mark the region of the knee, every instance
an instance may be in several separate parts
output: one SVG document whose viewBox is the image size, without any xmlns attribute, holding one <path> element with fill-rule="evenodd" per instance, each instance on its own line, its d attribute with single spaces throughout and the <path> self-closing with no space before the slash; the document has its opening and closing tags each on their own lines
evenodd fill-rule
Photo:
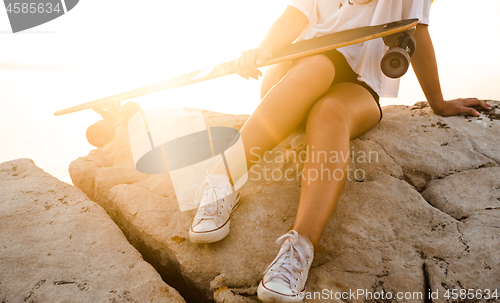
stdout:
<svg viewBox="0 0 500 303">
<path fill-rule="evenodd" d="M 316 121 L 322 123 L 335 124 L 339 126 L 346 126 L 349 119 L 349 113 L 345 105 L 337 99 L 333 97 L 326 97 L 328 98 L 323 98 L 316 102 L 310 111 L 308 115 L 308 120 Z"/>
</svg>

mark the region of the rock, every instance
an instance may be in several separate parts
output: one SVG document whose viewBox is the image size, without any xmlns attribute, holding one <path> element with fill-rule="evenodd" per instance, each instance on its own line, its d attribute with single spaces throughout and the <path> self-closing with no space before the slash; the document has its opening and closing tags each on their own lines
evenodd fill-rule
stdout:
<svg viewBox="0 0 500 303">
<path fill-rule="evenodd" d="M 433 258 L 425 262 L 427 270 L 431 273 L 430 287 L 444 294 L 447 289 L 458 289 L 463 288 L 464 278 L 468 283 L 468 288 L 480 289 L 487 285 L 500 285 L 500 277 L 497 270 L 500 260 L 500 243 L 491 240 L 500 238 L 500 167 L 493 167 L 461 172 L 447 177 L 443 179 L 430 181 L 422 195 L 431 205 L 458 220 L 457 227 L 464 249 L 462 253 L 454 258 Z M 474 279 L 467 279 L 470 277 L 464 277 L 464 273 L 469 272 L 470 268 L 474 268 Z"/>
<path fill-rule="evenodd" d="M 77 173 L 70 174 L 73 184 L 78 184 L 80 189 L 85 193 L 86 193 L 89 199 L 94 199 L 95 177 L 96 171 L 98 167 L 108 166 L 112 164 L 105 164 L 100 150 L 93 150 L 85 157 L 81 157 L 71 162 L 69 169 L 70 172 L 77 171 L 79 172 Z"/>
<path fill-rule="evenodd" d="M 473 133 L 462 131 L 467 127 L 478 123 L 467 123 L 468 120 L 480 121 L 481 118 L 465 117 L 443 117 L 433 114 L 429 106 L 384 106 L 384 118 L 382 123 L 366 134 L 359 138 L 369 138 L 381 145 L 389 156 L 403 169 L 407 181 L 421 191 L 430 180 L 444 177 L 457 172 L 481 167 L 496 166 L 500 161 L 485 156 L 486 153 L 500 155 L 498 143 L 488 145 L 478 144 L 478 140 L 485 143 L 500 130 L 500 121 L 494 120 L 488 122 L 492 127 L 485 127 L 477 128 Z M 478 150 L 476 146 L 482 146 L 483 150 Z"/>
<path fill-rule="evenodd" d="M 144 261 L 138 251 L 129 244 L 120 230 L 101 207 L 87 198 L 80 190 L 56 179 L 34 165 L 33 160 L 21 159 L 0 164 L 0 264 L 0 302 L 185 302 L 176 290 L 166 284 L 152 266 Z M 90 168 L 97 164 L 89 160 Z"/>
<path fill-rule="evenodd" d="M 433 206 L 446 213 L 458 220 L 462 220 L 467 218 L 477 211 L 484 210 L 496 210 L 500 209 L 500 167 L 493 167 L 461 172 L 439 180 L 433 180 L 428 184 L 426 189 L 422 194 L 425 199 Z"/>
<path fill-rule="evenodd" d="M 312 272 L 311 280 L 315 283 L 309 290 L 334 289 L 342 292 L 348 289 L 364 289 L 381 292 L 418 292 L 427 297 L 426 284 L 432 292 L 438 291 L 442 295 L 433 302 L 448 302 L 444 296 L 447 289 L 482 289 L 500 286 L 500 279 L 494 269 L 500 268 L 500 259 L 497 252 L 500 247 L 500 239 L 499 210 L 494 210 L 480 219 L 461 222 L 434 208 L 406 182 L 382 175 L 372 182 L 357 183 L 349 182 L 323 235 L 323 249 L 316 259 L 320 266 Z M 412 302 L 423 302 L 424 300 L 408 300 Z M 500 180 L 496 179 L 496 184 L 500 187 Z"/>
<path fill-rule="evenodd" d="M 357 289 L 375 292 L 418 292 L 422 297 L 399 302 L 425 302 L 430 291 L 439 291 L 440 297 L 434 302 L 445 302 L 445 289 L 500 288 L 500 279 L 494 275 L 500 270 L 498 252 L 500 241 L 499 210 L 488 204 L 500 186 L 500 179 L 495 177 L 498 170 L 496 143 L 491 143 L 490 129 L 498 129 L 498 121 L 489 121 L 493 127 L 479 128 L 473 134 L 462 131 L 471 121 L 482 121 L 471 117 L 437 117 L 424 106 L 390 106 L 384 108 L 384 119 L 373 130 L 351 141 L 351 157 L 350 174 L 335 211 L 323 234 L 319 252 L 315 256 L 307 286 L 308 291 L 321 292 L 325 289 L 340 293 Z M 195 211 L 179 212 L 169 175 L 153 176 L 139 180 L 133 172 L 124 172 L 132 167 L 120 164 L 100 166 L 96 163 L 115 163 L 113 154 L 125 155 L 127 151 L 110 151 L 125 147 L 127 137 L 126 128 L 120 128 L 116 139 L 100 151 L 102 158 L 94 161 L 98 170 L 85 178 L 96 180 L 93 190 L 96 201 L 104 207 L 129 240 L 162 275 L 167 283 L 175 287 L 188 302 L 256 302 L 256 288 L 263 273 L 280 248 L 273 242 L 293 226 L 299 199 L 301 173 L 303 165 L 299 154 L 305 150 L 304 128 L 298 128 L 250 171 L 248 181 L 241 189 L 241 204 L 232 217 L 230 235 L 220 242 L 200 245 L 190 243 L 188 233 Z M 210 118 L 209 125 L 240 127 L 247 117 L 204 112 Z M 70 172 L 73 180 L 81 180 L 89 171 L 90 163 Z M 480 188 L 467 186 L 469 178 L 479 176 L 487 184 Z M 440 207 L 453 187 L 459 187 L 463 192 L 455 191 L 446 202 L 454 206 L 450 208 Z M 459 212 L 471 213 L 466 220 L 456 220 Z M 95 177 L 108 167 L 108 173 Z M 350 302 L 364 302 L 361 298 Z"/>
<path fill-rule="evenodd" d="M 448 118 L 449 123 L 454 125 L 457 130 L 468 137 L 476 151 L 496 162 L 500 164 L 500 140 L 497 139 L 500 138 L 500 106 L 497 102 L 493 101 L 489 103 L 492 104 L 493 110 L 489 111 L 486 111 L 481 108 L 475 108 L 482 114 L 477 118 L 473 118 L 466 116 L 457 116 Z M 464 120 L 468 122 L 464 124 Z"/>
<path fill-rule="evenodd" d="M 222 286 L 224 287 L 219 288 L 214 291 L 214 301 L 217 303 L 231 302 L 238 303 L 254 303 L 258 302 L 256 295 L 255 295 L 257 291 L 256 287 L 250 289 L 246 289 L 242 291 L 238 289 L 230 289 L 226 286 Z"/>
</svg>

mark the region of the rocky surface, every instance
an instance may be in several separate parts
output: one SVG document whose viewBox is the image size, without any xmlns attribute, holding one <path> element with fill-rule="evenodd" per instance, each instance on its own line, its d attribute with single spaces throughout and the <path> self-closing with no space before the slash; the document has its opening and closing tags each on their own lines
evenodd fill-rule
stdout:
<svg viewBox="0 0 500 303">
<path fill-rule="evenodd" d="M 33 161 L 26 159 L 0 163 L 0 302 L 185 302 L 176 290 L 166 284 L 152 266 L 144 261 L 138 251 L 129 244 L 121 231 L 100 206 L 90 200 L 78 189 L 56 179 L 34 165 Z"/>
<path fill-rule="evenodd" d="M 500 102 L 493 102 L 495 110 L 478 118 L 462 116 L 445 118 L 435 115 L 425 105 L 385 107 L 383 121 L 367 134 L 351 141 L 353 159 L 350 176 L 336 209 L 322 236 L 320 251 L 316 254 L 307 285 L 308 291 L 320 292 L 325 289 L 337 292 L 364 290 L 374 292 L 420 292 L 421 298 L 401 299 L 396 302 L 449 302 L 444 296 L 448 289 L 500 289 L 500 181 L 499 177 L 500 153 Z M 119 128 L 117 137 L 108 145 L 74 161 L 69 168 L 74 184 L 105 208 L 130 241 L 161 274 L 165 281 L 177 289 L 188 302 L 256 302 L 256 288 L 263 272 L 280 248 L 273 241 L 292 227 L 298 204 L 301 179 L 294 176 L 303 169 L 301 161 L 292 157 L 284 160 L 279 156 L 298 154 L 305 149 L 304 129 L 298 128 L 266 157 L 269 162 L 261 161 L 249 174 L 250 180 L 243 186 L 241 204 L 232 217 L 230 235 L 218 243 L 198 245 L 189 242 L 188 229 L 196 212 L 179 212 L 169 175 L 144 175 L 135 171 L 125 128 Z M 234 116 L 205 112 L 207 125 L 240 127 L 248 116 Z M 437 291 L 440 297 L 429 300 L 426 296 Z M 289 180 L 278 178 L 288 170 Z M 362 297 L 347 302 L 364 302 Z"/>
</svg>

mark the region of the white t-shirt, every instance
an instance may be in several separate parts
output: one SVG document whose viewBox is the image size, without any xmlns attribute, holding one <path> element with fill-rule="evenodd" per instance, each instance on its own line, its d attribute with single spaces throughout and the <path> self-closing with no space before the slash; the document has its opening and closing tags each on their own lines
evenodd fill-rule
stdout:
<svg viewBox="0 0 500 303">
<path fill-rule="evenodd" d="M 432 0 L 375 0 L 371 1 L 363 0 L 290 0 L 289 5 L 298 9 L 308 18 L 308 24 L 297 40 L 305 40 L 332 33 L 359 27 L 376 25 L 405 19 L 418 18 L 420 23 L 429 24 L 429 14 Z M 358 80 L 363 81 L 382 97 L 397 97 L 399 86 L 399 79 L 392 79 L 385 76 L 382 72 L 380 66 L 380 61 L 388 48 L 381 38 L 376 39 L 338 49 L 345 57 L 352 69 L 359 75 Z"/>
</svg>

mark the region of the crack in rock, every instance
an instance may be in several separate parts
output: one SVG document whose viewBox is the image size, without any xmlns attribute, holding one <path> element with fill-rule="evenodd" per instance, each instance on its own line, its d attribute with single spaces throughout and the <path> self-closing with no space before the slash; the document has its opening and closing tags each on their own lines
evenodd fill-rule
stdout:
<svg viewBox="0 0 500 303">
<path fill-rule="evenodd" d="M 457 224 L 457 230 L 459 233 L 460 234 L 459 239 L 461 243 L 465 246 L 464 252 L 462 252 L 463 255 L 465 252 L 470 253 L 470 246 L 468 245 L 464 235 L 460 229 L 460 226 L 458 222 Z"/>
<path fill-rule="evenodd" d="M 426 265 L 424 261 L 422 264 L 422 268 L 424 280 L 423 282 L 424 284 L 424 303 L 432 303 L 433 301 L 430 295 L 431 290 L 430 279 L 430 275 L 426 267 Z"/>
<path fill-rule="evenodd" d="M 474 151 L 480 154 L 489 160 L 496 164 L 497 165 L 488 165 L 488 163 L 486 163 L 477 168 L 485 167 L 489 167 L 500 166 L 500 162 L 493 159 L 484 154 L 484 153 L 477 150 L 475 145 L 474 142 L 471 141 L 473 148 Z"/>
</svg>

